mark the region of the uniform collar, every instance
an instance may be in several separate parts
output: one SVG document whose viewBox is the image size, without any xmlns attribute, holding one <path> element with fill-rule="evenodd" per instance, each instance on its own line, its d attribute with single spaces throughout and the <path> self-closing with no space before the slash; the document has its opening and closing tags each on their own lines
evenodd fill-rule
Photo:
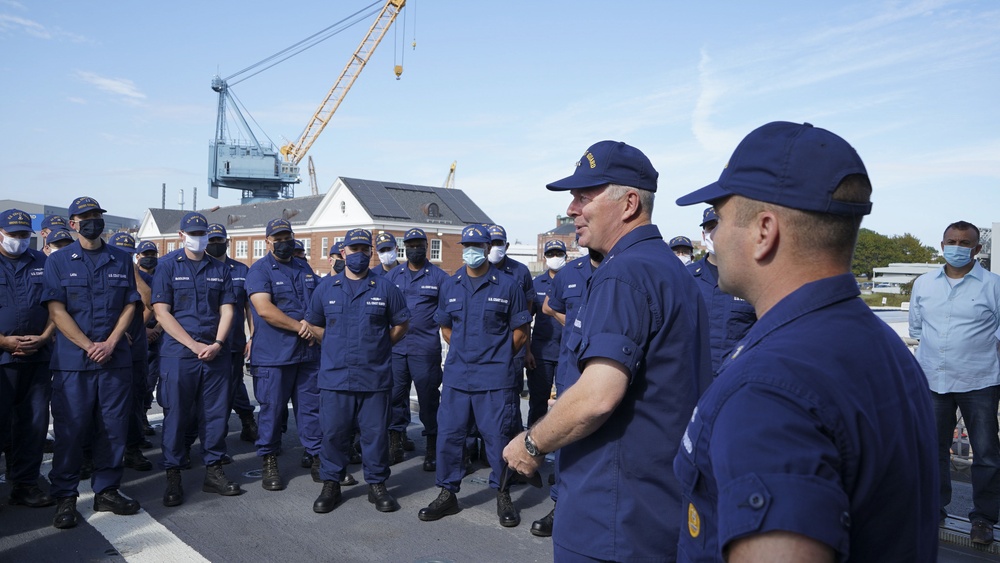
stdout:
<svg viewBox="0 0 1000 563">
<path fill-rule="evenodd" d="M 634 228 L 623 236 L 622 236 L 607 254 L 604 264 L 615 258 L 615 256 L 630 247 L 642 241 L 656 239 L 662 240 L 662 236 L 656 225 L 648 224 Z"/>
<path fill-rule="evenodd" d="M 979 262 L 974 260 L 974 264 L 973 267 L 962 279 L 966 277 L 971 277 L 980 281 L 982 281 L 984 276 L 985 268 L 983 268 Z M 945 270 L 945 266 L 943 266 L 937 270 L 937 277 L 947 277 Z"/>
<path fill-rule="evenodd" d="M 807 314 L 839 302 L 855 299 L 860 295 L 860 291 L 852 274 L 848 273 L 810 282 L 800 287 L 785 297 L 771 308 L 764 316 L 758 319 L 742 341 L 738 343 L 734 351 L 726 358 L 723 368 L 742 352 L 751 348 L 777 329 Z"/>
</svg>

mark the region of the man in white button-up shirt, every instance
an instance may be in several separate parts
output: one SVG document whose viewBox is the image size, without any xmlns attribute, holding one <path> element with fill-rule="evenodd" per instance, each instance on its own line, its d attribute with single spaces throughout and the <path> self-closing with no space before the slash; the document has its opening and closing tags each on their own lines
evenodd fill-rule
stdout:
<svg viewBox="0 0 1000 563">
<path fill-rule="evenodd" d="M 926 374 L 934 402 L 938 438 L 942 512 L 951 499 L 950 448 L 956 423 L 956 408 L 961 410 L 968 432 L 974 457 L 971 473 L 974 506 L 969 516 L 972 526 L 971 538 L 974 543 L 989 545 L 993 540 L 993 526 L 997 523 L 1000 510 L 1000 439 L 998 435 L 998 402 L 1000 398 L 1000 362 L 998 358 L 998 331 L 1000 327 L 1000 277 L 984 269 L 974 258 L 982 249 L 978 227 L 961 220 L 948 226 L 941 245 L 946 264 L 942 269 L 922 275 L 914 282 L 909 317 L 909 334 L 920 341 L 916 356 Z"/>
</svg>

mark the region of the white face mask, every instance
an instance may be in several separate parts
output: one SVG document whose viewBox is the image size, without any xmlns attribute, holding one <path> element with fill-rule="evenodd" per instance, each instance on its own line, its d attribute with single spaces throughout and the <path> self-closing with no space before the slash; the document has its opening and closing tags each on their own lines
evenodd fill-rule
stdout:
<svg viewBox="0 0 1000 563">
<path fill-rule="evenodd" d="M 557 271 L 561 270 L 565 266 L 566 262 L 566 256 L 557 256 L 555 257 L 546 257 L 546 265 L 550 270 Z"/>
<path fill-rule="evenodd" d="M 714 243 L 713 238 L 715 229 L 709 232 L 703 232 L 703 236 L 707 251 L 710 254 L 715 254 Z"/>
<path fill-rule="evenodd" d="M 503 260 L 506 254 L 506 245 L 502 245 L 500 246 L 491 246 L 488 256 L 488 259 L 491 264 L 497 264 Z"/>
<path fill-rule="evenodd" d="M 386 265 L 387 266 L 393 264 L 397 261 L 397 254 L 395 248 L 387 251 L 378 253 L 379 259 L 382 265 Z"/>
<path fill-rule="evenodd" d="M 209 237 L 206 235 L 196 236 L 185 233 L 184 236 L 184 248 L 194 253 L 200 253 L 204 252 L 207 246 Z"/>
<path fill-rule="evenodd" d="M 8 236 L 4 236 L 1 244 L 4 250 L 8 253 L 14 256 L 19 256 L 26 251 L 30 243 L 30 238 L 21 239 Z"/>
<path fill-rule="evenodd" d="M 691 255 L 685 254 L 680 254 L 676 255 L 678 258 L 682 263 L 682 264 L 687 265 L 691 263 L 692 261 Z"/>
</svg>

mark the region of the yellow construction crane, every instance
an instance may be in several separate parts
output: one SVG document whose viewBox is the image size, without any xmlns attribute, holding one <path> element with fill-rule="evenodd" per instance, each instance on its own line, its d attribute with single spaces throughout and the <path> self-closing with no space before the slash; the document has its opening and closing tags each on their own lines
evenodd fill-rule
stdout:
<svg viewBox="0 0 1000 563">
<path fill-rule="evenodd" d="M 449 172 L 447 176 L 445 181 L 442 186 L 444 188 L 455 188 L 455 174 L 457 163 L 457 161 L 453 161 L 450 167 Z"/>
<path fill-rule="evenodd" d="M 285 144 L 280 150 L 286 161 L 298 164 L 326 126 L 382 39 L 405 5 L 406 0 L 387 0 L 380 13 L 357 49 L 295 143 Z M 402 74 L 402 64 L 396 64 L 394 70 L 397 78 Z"/>
<path fill-rule="evenodd" d="M 313 161 L 311 154 L 308 158 L 308 171 L 310 180 L 311 192 L 312 195 L 319 195 L 318 184 L 316 176 L 315 169 Z"/>
</svg>

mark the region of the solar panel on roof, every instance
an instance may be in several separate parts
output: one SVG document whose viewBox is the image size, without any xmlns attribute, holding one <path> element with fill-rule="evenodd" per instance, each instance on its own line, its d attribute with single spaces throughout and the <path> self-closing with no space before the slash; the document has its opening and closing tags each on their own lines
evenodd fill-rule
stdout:
<svg viewBox="0 0 1000 563">
<path fill-rule="evenodd" d="M 409 215 L 395 200 L 382 183 L 362 180 L 350 179 L 349 185 L 355 195 L 372 216 L 405 219 L 410 219 Z"/>
<path fill-rule="evenodd" d="M 490 218 L 475 205 L 472 201 L 465 193 L 458 190 L 441 188 L 434 190 L 444 203 L 455 213 L 459 220 L 465 223 L 478 223 L 491 222 Z"/>
</svg>

